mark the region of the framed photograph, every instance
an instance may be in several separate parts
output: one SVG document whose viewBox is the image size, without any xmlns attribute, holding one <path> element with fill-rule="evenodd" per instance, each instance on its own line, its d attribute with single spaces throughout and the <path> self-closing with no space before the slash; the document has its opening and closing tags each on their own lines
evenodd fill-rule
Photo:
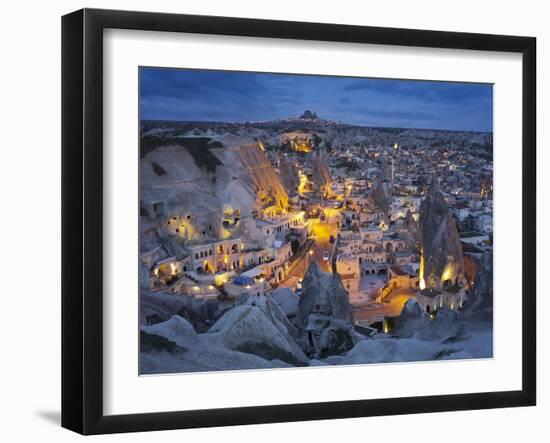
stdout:
<svg viewBox="0 0 550 443">
<path fill-rule="evenodd" d="M 62 222 L 62 426 L 83 434 L 93 434 L 536 405 L 536 319 L 535 38 L 233 18 L 84 9 L 62 17 Z"/>
</svg>

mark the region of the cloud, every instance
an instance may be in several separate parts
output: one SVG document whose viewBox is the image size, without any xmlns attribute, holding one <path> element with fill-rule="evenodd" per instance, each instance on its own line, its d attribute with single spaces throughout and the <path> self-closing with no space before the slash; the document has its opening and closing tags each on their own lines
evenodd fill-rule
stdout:
<svg viewBox="0 0 550 443">
<path fill-rule="evenodd" d="M 429 81 L 396 80 L 382 79 L 358 79 L 344 86 L 344 91 L 361 91 L 390 96 L 394 98 L 404 98 L 415 99 L 421 102 L 428 103 L 455 104 L 462 103 L 466 103 L 479 100 L 492 100 L 492 85 L 485 84 Z"/>
<path fill-rule="evenodd" d="M 140 72 L 140 112 L 143 119 L 223 121 L 266 120 L 300 115 L 306 108 L 315 111 L 320 117 L 356 124 L 402 127 L 419 127 L 441 129 L 492 130 L 492 86 L 480 84 L 359 78 L 282 74 L 141 67 Z"/>
<path fill-rule="evenodd" d="M 440 125 L 439 117 L 436 112 L 411 109 L 391 109 L 379 108 L 371 106 L 352 106 L 348 107 L 338 107 L 334 110 L 341 115 L 345 121 L 356 124 L 370 126 L 389 126 L 407 128 L 430 128 L 437 129 Z"/>
</svg>

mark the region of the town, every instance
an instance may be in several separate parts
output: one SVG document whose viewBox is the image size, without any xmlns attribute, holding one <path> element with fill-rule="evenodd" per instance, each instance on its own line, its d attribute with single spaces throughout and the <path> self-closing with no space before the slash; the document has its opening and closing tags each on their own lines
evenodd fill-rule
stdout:
<svg viewBox="0 0 550 443">
<path fill-rule="evenodd" d="M 358 339 L 379 336 L 398 337 L 400 320 L 406 313 L 433 320 L 474 306 L 492 311 L 492 133 L 361 127 L 323 119 L 311 110 L 298 116 L 272 121 L 233 123 L 143 121 L 141 127 L 140 198 L 140 320 L 144 332 L 177 313 L 190 321 L 196 332 L 207 332 L 240 304 L 275 306 L 278 314 L 283 313 L 296 343 L 307 342 L 295 360 L 302 362 L 350 351 Z M 342 315 L 331 298 L 344 297 Z"/>
</svg>

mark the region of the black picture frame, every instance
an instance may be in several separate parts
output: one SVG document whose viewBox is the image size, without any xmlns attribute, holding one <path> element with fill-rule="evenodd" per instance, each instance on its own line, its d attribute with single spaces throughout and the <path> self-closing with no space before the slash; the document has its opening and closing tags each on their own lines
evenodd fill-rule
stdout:
<svg viewBox="0 0 550 443">
<path fill-rule="evenodd" d="M 84 9 L 64 16 L 62 20 L 62 426 L 83 434 L 94 434 L 325 419 L 525 406 L 536 405 L 536 121 L 536 38 L 402 29 L 205 16 Z M 523 197 L 522 232 L 522 390 L 512 391 L 312 403 L 106 416 L 103 412 L 103 344 L 102 340 L 103 314 L 102 284 L 103 248 L 103 150 L 102 146 L 103 128 L 103 31 L 108 28 L 307 40 L 509 52 L 522 54 L 523 77 L 522 118 L 522 193 Z"/>
</svg>

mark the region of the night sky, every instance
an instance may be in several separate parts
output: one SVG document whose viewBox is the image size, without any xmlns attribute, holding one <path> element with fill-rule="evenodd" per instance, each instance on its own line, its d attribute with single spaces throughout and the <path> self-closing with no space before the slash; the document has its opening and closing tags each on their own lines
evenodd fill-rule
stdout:
<svg viewBox="0 0 550 443">
<path fill-rule="evenodd" d="M 316 112 L 320 118 L 367 126 L 484 131 L 492 131 L 492 85 L 484 84 L 397 80 L 282 74 L 273 74 L 157 68 L 141 67 L 140 72 L 140 107 L 141 119 L 167 120 L 218 121 L 230 122 L 271 120 L 297 116 L 307 109 Z"/>
</svg>

